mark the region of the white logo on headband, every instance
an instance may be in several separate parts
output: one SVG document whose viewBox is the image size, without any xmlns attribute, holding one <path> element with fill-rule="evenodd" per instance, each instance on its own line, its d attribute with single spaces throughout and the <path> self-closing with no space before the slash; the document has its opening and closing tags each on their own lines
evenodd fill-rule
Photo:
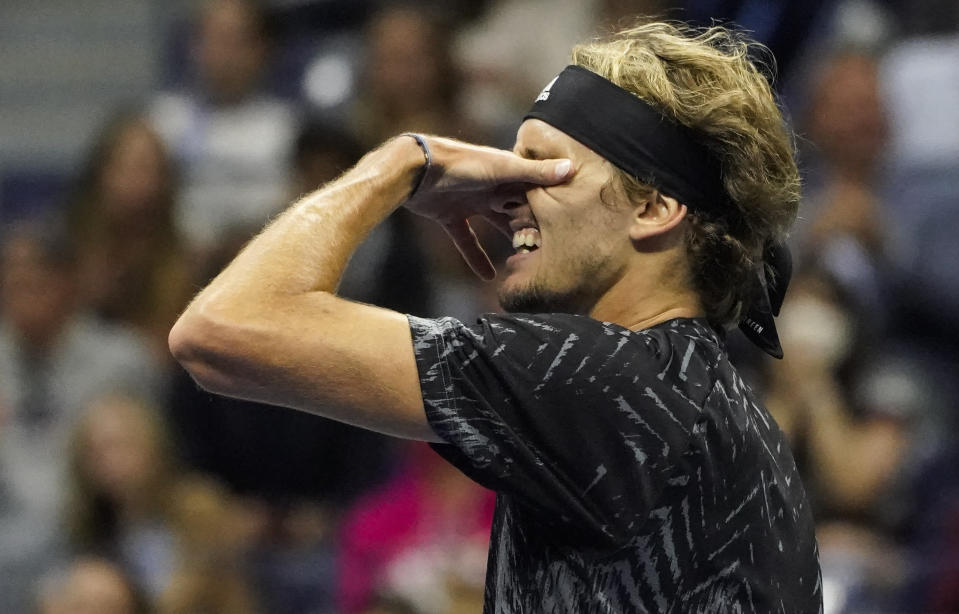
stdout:
<svg viewBox="0 0 959 614">
<path fill-rule="evenodd" d="M 549 97 L 551 88 L 558 78 L 559 74 L 549 82 L 539 94 L 534 102 L 546 101 Z"/>
</svg>

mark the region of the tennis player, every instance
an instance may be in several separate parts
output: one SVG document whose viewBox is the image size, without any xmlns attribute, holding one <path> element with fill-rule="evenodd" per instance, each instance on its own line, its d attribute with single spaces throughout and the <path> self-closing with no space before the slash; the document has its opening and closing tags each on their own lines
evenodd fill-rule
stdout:
<svg viewBox="0 0 959 614">
<path fill-rule="evenodd" d="M 780 244 L 797 211 L 799 184 L 792 142 L 765 76 L 750 60 L 751 44 L 734 33 L 651 22 L 573 49 L 572 62 L 536 98 L 510 153 L 431 136 L 400 135 L 370 153 L 342 177 L 300 200 L 268 226 L 191 304 L 170 333 L 171 350 L 202 386 L 215 392 L 304 410 L 396 436 L 427 441 L 469 477 L 499 494 L 488 563 L 486 613 L 696 612 L 820 612 L 822 589 L 810 509 L 785 438 L 729 361 L 723 339 L 736 325 L 769 354 L 782 356 L 774 321 L 790 275 L 788 253 Z M 483 215 L 511 235 L 514 249 L 498 284 L 504 314 L 488 314 L 474 323 L 413 317 L 336 297 L 337 282 L 351 254 L 371 229 L 401 205 L 441 223 L 478 275 L 491 279 L 495 272 L 467 222 Z"/>
</svg>

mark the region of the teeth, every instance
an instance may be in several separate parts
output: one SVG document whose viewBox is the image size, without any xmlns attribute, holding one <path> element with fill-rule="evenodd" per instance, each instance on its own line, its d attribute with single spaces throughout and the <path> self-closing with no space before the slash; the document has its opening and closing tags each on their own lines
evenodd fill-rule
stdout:
<svg viewBox="0 0 959 614">
<path fill-rule="evenodd" d="M 532 228 L 524 228 L 514 233 L 512 242 L 513 248 L 522 252 L 532 251 L 528 248 L 539 248 L 541 241 L 541 237 L 538 229 Z"/>
</svg>

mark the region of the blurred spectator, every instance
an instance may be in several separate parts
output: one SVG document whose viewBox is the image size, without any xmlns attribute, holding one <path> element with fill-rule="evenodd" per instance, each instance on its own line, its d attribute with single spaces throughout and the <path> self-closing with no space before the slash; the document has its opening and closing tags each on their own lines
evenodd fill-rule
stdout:
<svg viewBox="0 0 959 614">
<path fill-rule="evenodd" d="M 893 312 L 892 288 L 895 278 L 889 254 L 888 225 L 881 189 L 881 178 L 887 142 L 887 122 L 879 85 L 878 64 L 872 56 L 856 50 L 842 50 L 824 58 L 814 72 L 806 121 L 811 147 L 813 171 L 809 193 L 802 204 L 800 219 L 794 232 L 802 261 L 825 270 L 841 284 L 856 304 L 872 333 L 884 332 Z"/>
<path fill-rule="evenodd" d="M 463 107 L 466 115 L 493 136 L 497 145 L 508 148 L 512 146 L 516 131 L 538 92 L 569 63 L 571 46 L 599 33 L 612 24 L 624 25 L 641 17 L 659 14 L 665 6 L 660 0 L 495 0 L 477 22 L 464 28 L 457 36 L 454 46 L 455 56 L 464 73 Z"/>
<path fill-rule="evenodd" d="M 80 557 L 70 563 L 66 569 L 51 573 L 41 580 L 36 614 L 146 614 L 151 611 L 144 597 L 122 570 L 107 560 L 93 557 Z"/>
<path fill-rule="evenodd" d="M 424 12 L 410 2 L 387 6 L 373 15 L 366 29 L 366 56 L 360 80 L 359 95 L 352 117 L 352 125 L 364 150 L 402 132 L 423 132 L 447 135 L 469 140 L 479 136 L 467 126 L 458 110 L 461 80 L 453 62 L 450 47 L 450 31 L 435 13 Z"/>
<path fill-rule="evenodd" d="M 959 245 L 952 232 L 959 222 L 959 103 L 959 36 L 955 19 L 957 12 L 954 5 L 948 14 L 934 11 L 924 17 L 927 23 L 938 23 L 937 32 L 900 41 L 891 48 L 883 61 L 881 73 L 884 94 L 889 102 L 891 137 L 889 145 L 891 164 L 886 179 L 886 189 L 891 203 L 890 215 L 894 222 L 897 265 L 904 271 L 900 304 L 908 331 L 953 365 L 959 360 L 959 266 Z M 936 3 L 924 2 L 918 5 L 927 9 Z M 949 25 L 950 32 L 941 32 L 942 25 Z"/>
<path fill-rule="evenodd" d="M 261 86 L 270 56 L 272 34 L 265 8 L 254 0 L 207 0 L 198 14 L 192 52 L 196 81 L 190 90 L 162 94 L 153 102 L 152 119 L 183 170 L 183 199 L 178 203 L 176 223 L 191 247 L 202 252 L 208 251 L 229 229 L 252 231 L 258 229 L 283 201 L 288 189 L 286 165 L 296 128 L 295 112 L 290 105 L 263 92 Z"/>
<path fill-rule="evenodd" d="M 907 481 L 917 457 L 930 442 L 916 438 L 932 400 L 929 384 L 922 381 L 923 373 L 877 339 L 865 336 L 861 318 L 835 282 L 821 272 L 806 271 L 794 280 L 778 321 L 786 356 L 782 362 L 772 365 L 766 398 L 767 406 L 789 438 L 815 511 L 827 612 L 888 612 L 907 579 L 904 569 L 906 559 L 895 533 L 909 508 Z"/>
<path fill-rule="evenodd" d="M 486 559 L 495 495 L 471 482 L 423 443 L 409 443 L 407 447 L 406 463 L 403 471 L 380 489 L 368 495 L 350 512 L 343 526 L 340 561 L 340 605 L 343 612 L 378 611 L 373 605 L 379 598 L 390 598 L 413 605 L 415 611 L 427 614 L 447 614 L 481 611 Z"/>
<path fill-rule="evenodd" d="M 263 527 L 257 543 L 255 571 L 264 608 L 278 612 L 308 612 L 329 610 L 333 602 L 334 564 L 333 539 L 339 519 L 339 510 L 392 473 L 394 441 L 388 437 L 316 416 L 212 395 L 200 390 L 184 372 L 178 374 L 172 405 L 174 423 L 187 458 L 196 467 L 219 477 L 246 498 L 246 504 L 260 515 Z M 352 258 L 339 291 L 344 297 L 386 305 L 405 312 L 425 313 L 428 303 L 427 284 L 422 256 L 410 234 L 409 212 L 399 211 L 375 229 Z M 305 194 L 330 181 L 357 161 L 361 151 L 352 138 L 337 128 L 320 123 L 308 123 L 297 138 L 293 160 L 294 195 Z M 211 275 L 236 254 L 241 240 L 225 246 L 210 270 Z"/>
<path fill-rule="evenodd" d="M 179 370 L 173 390 L 173 424 L 186 458 L 193 466 L 225 481 L 234 491 L 262 501 L 282 516 L 289 505 L 308 501 L 332 508 L 345 504 L 390 474 L 392 439 L 371 432 L 308 414 L 212 395 L 199 389 L 186 373 Z M 404 210 L 373 231 L 369 239 L 353 257 L 339 292 L 355 300 L 374 301 L 402 311 L 423 313 L 428 299 L 421 255 L 408 235 L 409 216 Z M 291 175 L 295 181 L 290 199 L 311 192 L 357 162 L 361 150 L 349 135 L 328 125 L 308 123 L 295 141 Z M 240 235 L 220 244 L 204 274 L 211 278 L 235 256 L 247 237 Z"/>
<path fill-rule="evenodd" d="M 453 61 L 450 45 L 451 32 L 438 15 L 424 12 L 406 1 L 382 9 L 372 17 L 365 32 L 367 50 L 359 91 L 352 115 L 352 124 L 362 147 L 371 147 L 389 138 L 408 131 L 440 134 L 481 142 L 486 140 L 460 111 L 462 81 Z M 470 322 L 479 313 L 496 309 L 496 301 L 492 286 L 480 284 L 465 264 L 446 234 L 436 224 L 402 214 L 413 222 L 407 243 L 419 244 L 426 255 L 429 267 L 431 302 L 430 309 L 425 315 L 451 315 Z M 475 227 L 485 245 L 495 234 L 483 223 Z M 508 242 L 501 240 L 496 245 L 507 247 Z"/>
<path fill-rule="evenodd" d="M 829 56 L 818 65 L 812 85 L 807 116 L 808 133 L 819 159 L 816 192 L 817 201 L 807 206 L 803 216 L 812 219 L 808 239 L 813 249 L 820 248 L 835 235 L 848 235 L 868 250 L 878 251 L 882 245 L 880 207 L 875 194 L 887 141 L 887 122 L 879 85 L 878 64 L 870 55 L 853 50 L 845 50 Z"/>
<path fill-rule="evenodd" d="M 25 420 L 33 428 L 40 430 L 61 418 L 72 417 L 78 408 L 98 394 L 114 389 L 128 389 L 155 399 L 159 392 L 156 370 L 140 338 L 125 328 L 95 321 L 78 308 L 76 299 L 75 252 L 72 241 L 58 225 L 36 222 L 17 226 L 6 232 L 0 252 L 0 371 L 4 385 L 1 393 L 13 413 L 12 421 Z"/>
<path fill-rule="evenodd" d="M 465 113 L 495 137 L 498 147 L 511 147 L 518 127 L 539 90 L 568 63 L 571 46 L 588 36 L 593 29 L 600 2 L 595 0 L 495 0 L 481 19 L 458 34 L 455 44 L 456 61 L 462 66 L 466 83 L 463 96 Z"/>
<path fill-rule="evenodd" d="M 77 309 L 73 248 L 68 236 L 56 225 L 37 222 L 10 228 L 0 245 L 0 405 L 6 412 L 0 423 L 0 611 L 18 611 L 22 602 L 25 576 L 29 576 L 34 564 L 55 558 L 60 547 L 59 518 L 66 469 L 64 457 L 70 434 L 84 405 L 99 395 L 122 390 L 156 399 L 160 393 L 156 366 L 147 346 L 136 334 L 122 327 L 100 322 Z"/>
<path fill-rule="evenodd" d="M 878 355 L 865 353 L 856 314 L 844 300 L 839 288 L 824 275 L 807 273 L 795 279 L 780 317 L 781 339 L 789 351 L 782 362 L 774 365 L 767 394 L 768 406 L 807 466 L 807 488 L 818 509 L 817 517 L 866 514 L 873 510 L 900 466 L 908 441 L 910 421 L 921 407 L 909 406 L 902 407 L 874 406 L 855 409 L 851 402 L 856 388 L 851 382 L 863 377 L 866 355 L 874 362 Z M 843 370 L 859 369 L 859 374 L 845 375 Z"/>
<path fill-rule="evenodd" d="M 806 39 L 823 27 L 822 18 L 826 12 L 844 0 L 781 0 L 758 2 L 747 0 L 684 0 L 676 10 L 671 11 L 670 16 L 698 26 L 708 26 L 718 23 L 733 24 L 750 33 L 750 37 L 768 46 L 774 54 L 778 74 L 788 76 L 797 55 L 801 52 Z"/>
<path fill-rule="evenodd" d="M 833 611 L 949 611 L 956 556 L 949 550 L 953 532 L 948 520 L 956 506 L 959 482 L 941 469 L 955 463 L 957 333 L 952 310 L 955 241 L 946 235 L 959 217 L 954 180 L 953 127 L 943 113 L 952 90 L 946 85 L 917 98 L 916 87 L 953 81 L 930 73 L 954 71 L 947 44 L 933 52 L 916 42 L 899 45 L 881 62 L 869 54 L 849 49 L 826 56 L 814 81 L 808 117 L 809 134 L 822 157 L 805 216 L 812 217 L 801 235 L 804 260 L 825 270 L 833 281 L 819 280 L 820 302 L 808 303 L 808 286 L 790 290 L 796 310 L 784 306 L 784 321 L 803 311 L 801 340 L 786 354 L 808 356 L 842 355 L 833 360 L 831 383 L 824 388 L 815 373 L 796 372 L 773 393 L 782 403 L 812 407 L 798 445 L 808 456 L 807 482 L 817 514 L 826 594 L 832 594 Z M 786 412 L 784 426 L 797 414 Z"/>
<path fill-rule="evenodd" d="M 70 213 L 72 234 L 78 242 L 79 282 L 81 301 L 103 319 L 132 326 L 151 339 L 160 362 L 168 360 L 167 335 L 176 317 L 185 305 L 191 292 L 189 267 L 174 221 L 174 172 L 164 146 L 145 118 L 136 114 L 122 113 L 113 118 L 99 136 L 87 160 Z"/>
<path fill-rule="evenodd" d="M 404 313 L 423 314 L 428 311 L 430 298 L 424 258 L 419 245 L 411 236 L 416 223 L 409 212 L 401 208 L 373 230 L 365 241 L 352 256 L 338 290 L 339 295 L 355 300 L 388 307 Z M 362 154 L 359 144 L 351 135 L 326 123 L 312 122 L 305 125 L 295 142 L 294 173 L 295 194 L 306 194 L 323 185 L 354 165 Z"/>
<path fill-rule="evenodd" d="M 71 500 L 67 515 L 73 546 L 82 551 L 98 552 L 118 562 L 158 605 L 159 612 L 183 612 L 196 611 L 240 614 L 253 611 L 252 599 L 239 571 L 243 526 L 228 497 L 213 482 L 176 473 L 171 444 L 155 411 L 128 397 L 104 397 L 90 406 L 77 428 L 70 457 L 72 475 Z"/>
<path fill-rule="evenodd" d="M 510 147 L 516 127 L 537 91 L 567 62 L 568 45 L 615 22 L 661 11 L 658 0 L 512 0 L 394 3 L 374 14 L 363 31 L 353 30 L 378 0 L 269 3 L 297 33 L 303 58 L 323 44 L 339 60 L 314 73 L 311 87 L 325 97 L 337 94 L 330 75 L 342 77 L 336 113 L 360 96 L 337 127 L 310 125 L 300 132 L 293 106 L 265 93 L 297 67 L 274 63 L 276 32 L 260 0 L 204 0 L 194 23 L 182 89 L 157 95 L 148 109 L 152 129 L 136 114 L 117 115 L 97 138 L 69 211 L 69 232 L 39 222 L 11 228 L 0 244 L 0 612 L 26 612 L 40 572 L 55 569 L 41 586 L 39 613 L 147 611 L 130 576 L 156 597 L 159 612 L 249 612 L 253 601 L 237 567 L 243 548 L 264 612 L 331 612 L 337 565 L 343 575 L 340 596 L 351 609 L 369 614 L 476 611 L 492 499 L 463 487 L 421 448 L 396 476 L 393 449 L 382 437 L 313 416 L 209 395 L 178 373 L 171 409 L 178 445 L 193 467 L 215 474 L 244 497 L 242 505 L 209 481 L 177 474 L 157 414 L 127 396 L 156 400 L 163 391 L 156 354 L 166 357 L 166 329 L 189 293 L 190 273 L 213 274 L 275 210 L 347 169 L 364 149 L 405 130 L 421 130 Z M 959 398 L 959 196 L 959 4 L 951 0 L 763 2 L 689 1 L 673 16 L 703 22 L 730 17 L 772 46 L 785 72 L 808 34 L 873 45 L 892 33 L 906 34 L 883 56 L 814 39 L 806 54 L 817 62 L 803 93 L 808 192 L 795 236 L 803 264 L 780 320 L 786 360 L 764 369 L 770 408 L 794 444 L 817 515 L 828 612 L 959 611 L 959 492 L 956 403 Z M 421 315 L 454 315 L 464 320 L 496 306 L 491 287 L 477 283 L 443 234 L 401 211 L 374 231 L 352 260 L 339 291 L 347 297 Z M 84 408 L 99 398 L 77 435 L 73 543 L 125 564 L 84 557 L 63 566 L 65 535 L 58 528 L 67 481 L 68 441 Z M 91 75 L 125 70 L 123 64 L 50 72 L 45 83 L 92 88 Z M 377 483 L 394 479 L 353 510 L 342 528 L 342 512 Z M 451 26 L 464 6 L 479 21 L 458 34 Z M 63 13 L 80 48 L 95 41 Z M 13 80 L 4 89 L 14 106 L 26 104 Z M 180 163 L 184 192 L 177 200 L 172 160 Z M 822 8 L 834 4 L 838 24 L 827 26 Z M 949 403 L 930 400 L 940 386 L 953 394 Z M 335 536 L 342 535 L 342 561 L 336 561 Z M 13 71 L 13 55 L 0 64 Z"/>
</svg>

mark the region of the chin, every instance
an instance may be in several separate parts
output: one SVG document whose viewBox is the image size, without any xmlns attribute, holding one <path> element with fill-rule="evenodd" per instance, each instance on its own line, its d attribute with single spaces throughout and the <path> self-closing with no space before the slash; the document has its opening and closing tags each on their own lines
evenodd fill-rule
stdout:
<svg viewBox="0 0 959 614">
<path fill-rule="evenodd" d="M 499 288 L 498 297 L 501 307 L 508 313 L 559 313 L 588 315 L 601 295 L 606 291 L 611 277 L 601 257 L 576 260 L 561 267 L 552 267 L 548 273 L 543 268 L 515 270 L 505 278 Z"/>
<path fill-rule="evenodd" d="M 509 313 L 576 313 L 577 311 L 573 306 L 574 302 L 569 295 L 544 288 L 543 286 L 534 282 L 530 282 L 518 286 L 505 284 L 499 290 L 498 299 L 503 310 Z"/>
</svg>

